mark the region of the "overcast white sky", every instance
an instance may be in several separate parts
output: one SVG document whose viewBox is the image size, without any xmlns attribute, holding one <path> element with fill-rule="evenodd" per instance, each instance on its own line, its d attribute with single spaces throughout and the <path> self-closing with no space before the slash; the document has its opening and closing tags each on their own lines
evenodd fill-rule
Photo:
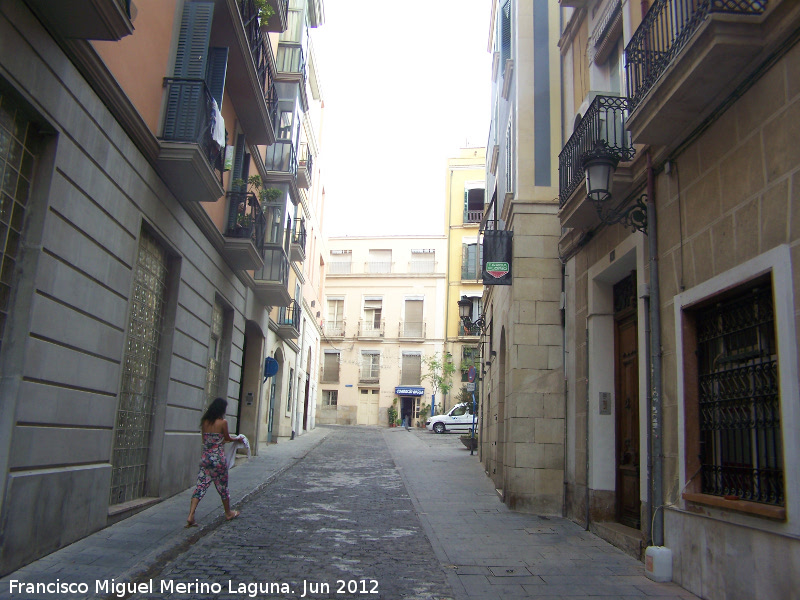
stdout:
<svg viewBox="0 0 800 600">
<path fill-rule="evenodd" d="M 326 235 L 365 235 L 444 234 L 445 161 L 468 141 L 470 146 L 484 146 L 489 132 L 491 56 L 487 50 L 491 0 L 371 0 L 363 3 L 352 0 L 324 0 L 325 24 L 312 33 L 319 69 L 325 106 L 322 145 L 326 199 L 324 226 Z"/>
</svg>

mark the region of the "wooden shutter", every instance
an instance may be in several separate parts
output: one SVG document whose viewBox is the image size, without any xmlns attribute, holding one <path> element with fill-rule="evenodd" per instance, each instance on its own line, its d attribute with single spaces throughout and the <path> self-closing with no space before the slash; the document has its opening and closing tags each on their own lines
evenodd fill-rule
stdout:
<svg viewBox="0 0 800 600">
<path fill-rule="evenodd" d="M 324 354 L 323 373 L 323 381 L 327 383 L 335 383 L 339 381 L 339 354 L 327 352 Z"/>
<path fill-rule="evenodd" d="M 246 159 L 248 168 L 249 170 L 249 157 L 245 158 L 246 140 L 244 134 L 238 134 L 236 138 L 235 150 L 232 173 L 232 180 L 241 179 L 246 181 L 247 175 L 244 170 Z M 241 186 L 239 190 L 233 190 L 243 192 L 248 188 L 246 183 Z"/>
<path fill-rule="evenodd" d="M 206 75 L 206 81 L 210 94 L 216 101 L 219 109 L 221 110 L 223 99 L 227 65 L 229 50 L 227 47 L 215 47 L 209 49 L 208 60 L 208 71 Z"/>
<path fill-rule="evenodd" d="M 192 79 L 201 82 L 205 80 L 207 68 L 208 48 L 213 17 L 214 2 L 186 2 L 182 16 L 173 75 L 177 79 Z M 200 111 L 205 101 L 205 92 L 202 85 L 191 82 L 172 82 L 169 92 L 165 114 L 163 137 L 168 140 L 177 141 L 198 142 L 202 129 L 204 111 Z"/>
<path fill-rule="evenodd" d="M 401 385 L 419 385 L 421 382 L 421 355 L 417 354 L 403 354 L 402 359 Z"/>
</svg>

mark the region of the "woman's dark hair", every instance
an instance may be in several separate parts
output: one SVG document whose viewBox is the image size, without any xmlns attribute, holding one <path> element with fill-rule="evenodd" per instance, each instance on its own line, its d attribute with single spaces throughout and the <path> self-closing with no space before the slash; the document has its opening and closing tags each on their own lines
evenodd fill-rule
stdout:
<svg viewBox="0 0 800 600">
<path fill-rule="evenodd" d="M 225 399 L 218 397 L 211 403 L 201 419 L 201 424 L 204 422 L 214 423 L 218 419 L 224 418 L 227 406 L 227 402 Z"/>
</svg>

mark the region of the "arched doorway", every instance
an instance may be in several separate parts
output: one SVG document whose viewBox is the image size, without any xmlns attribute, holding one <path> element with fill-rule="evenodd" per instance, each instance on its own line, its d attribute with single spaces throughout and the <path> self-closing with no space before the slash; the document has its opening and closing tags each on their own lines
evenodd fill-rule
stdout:
<svg viewBox="0 0 800 600">
<path fill-rule="evenodd" d="M 239 404 L 237 426 L 237 433 L 246 435 L 249 440 L 255 441 L 259 439 L 260 431 L 260 423 L 258 417 L 263 385 L 264 343 L 264 334 L 254 321 L 247 321 L 245 325 L 245 332 L 243 346 L 243 357 L 240 380 Z M 252 444 L 257 454 L 257 444 Z"/>
</svg>

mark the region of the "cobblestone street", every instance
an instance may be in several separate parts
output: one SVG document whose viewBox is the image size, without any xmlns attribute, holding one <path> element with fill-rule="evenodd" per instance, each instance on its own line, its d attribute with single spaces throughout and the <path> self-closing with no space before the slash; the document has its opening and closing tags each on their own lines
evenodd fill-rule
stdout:
<svg viewBox="0 0 800 600">
<path fill-rule="evenodd" d="M 220 584 L 220 593 L 177 593 L 174 587 L 169 598 L 241 598 L 251 596 L 275 598 L 355 598 L 405 598 L 429 599 L 452 598 L 452 593 L 393 461 L 379 428 L 335 428 L 330 436 L 255 498 L 241 507 L 241 517 L 216 529 L 153 576 L 154 592 L 136 598 L 163 598 L 162 582 Z M 203 501 L 215 503 L 220 501 L 212 488 Z M 445 437 L 441 442 L 453 442 Z"/>
</svg>

